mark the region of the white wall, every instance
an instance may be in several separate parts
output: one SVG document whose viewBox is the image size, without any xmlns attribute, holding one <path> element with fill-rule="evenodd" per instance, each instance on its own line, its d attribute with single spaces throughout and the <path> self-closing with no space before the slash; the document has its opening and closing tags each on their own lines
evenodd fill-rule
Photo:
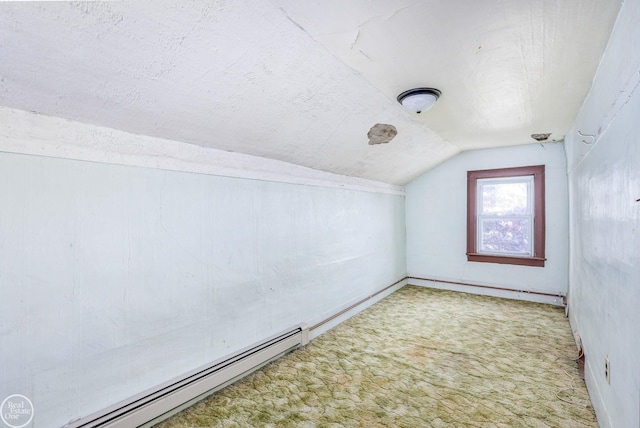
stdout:
<svg viewBox="0 0 640 428">
<path fill-rule="evenodd" d="M 34 401 L 36 427 L 61 426 L 74 417 L 84 416 L 299 323 L 321 320 L 346 304 L 403 278 L 406 272 L 404 195 L 262 181 L 0 152 L 0 345 L 0 397 L 21 393 Z M 100 130 L 73 123 L 71 137 L 79 133 L 89 139 Z M 23 140 L 37 129 L 14 129 Z"/>
<path fill-rule="evenodd" d="M 640 427 L 640 201 L 640 67 L 640 3 L 626 1 L 623 6 L 590 92 L 567 139 L 567 155 L 569 168 L 571 241 L 569 303 L 572 328 L 582 337 L 586 358 L 586 381 L 601 427 Z M 608 355 L 611 365 L 610 385 L 605 381 L 604 360 Z M 594 135 L 594 139 L 580 137 L 576 131 Z"/>
<path fill-rule="evenodd" d="M 470 151 L 460 154 L 423 175 L 406 186 L 407 244 L 407 268 L 409 276 L 468 283 L 549 293 L 565 293 L 567 289 L 568 239 L 568 217 L 565 157 L 562 145 L 557 143 L 535 144 L 503 148 Z M 534 267 L 487 263 L 468 262 L 466 256 L 466 199 L 467 171 L 533 165 L 546 164 L 546 262 L 545 267 Z"/>
</svg>

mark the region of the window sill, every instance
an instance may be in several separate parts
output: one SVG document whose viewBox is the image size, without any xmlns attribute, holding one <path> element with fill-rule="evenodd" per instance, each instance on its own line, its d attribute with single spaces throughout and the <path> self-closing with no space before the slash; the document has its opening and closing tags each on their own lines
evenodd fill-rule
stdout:
<svg viewBox="0 0 640 428">
<path fill-rule="evenodd" d="M 534 257 L 523 257 L 503 256 L 472 253 L 467 253 L 467 257 L 468 261 L 477 262 L 520 265 L 538 267 L 544 267 L 546 258 Z"/>
</svg>

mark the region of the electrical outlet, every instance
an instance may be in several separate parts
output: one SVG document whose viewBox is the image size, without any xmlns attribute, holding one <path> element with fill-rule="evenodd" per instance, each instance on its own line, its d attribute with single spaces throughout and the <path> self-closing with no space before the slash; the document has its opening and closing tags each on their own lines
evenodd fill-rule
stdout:
<svg viewBox="0 0 640 428">
<path fill-rule="evenodd" d="M 609 356 L 605 357 L 605 377 L 608 384 L 610 384 L 610 362 L 608 357 Z"/>
</svg>

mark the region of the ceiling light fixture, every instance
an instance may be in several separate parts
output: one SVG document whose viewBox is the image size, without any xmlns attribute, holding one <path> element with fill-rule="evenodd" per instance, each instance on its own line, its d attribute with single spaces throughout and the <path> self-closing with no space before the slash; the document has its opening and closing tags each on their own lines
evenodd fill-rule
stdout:
<svg viewBox="0 0 640 428">
<path fill-rule="evenodd" d="M 397 101 L 401 104 L 408 110 L 418 114 L 431 108 L 441 95 L 441 91 L 434 88 L 414 88 L 401 93 L 397 98 Z"/>
</svg>

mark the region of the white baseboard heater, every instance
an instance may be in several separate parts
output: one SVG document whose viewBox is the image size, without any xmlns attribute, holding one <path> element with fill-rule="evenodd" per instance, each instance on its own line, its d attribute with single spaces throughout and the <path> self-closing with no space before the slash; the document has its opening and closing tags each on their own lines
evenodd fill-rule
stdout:
<svg viewBox="0 0 640 428">
<path fill-rule="evenodd" d="M 151 422 L 157 423 L 164 416 L 169 416 L 260 368 L 283 355 L 309 343 L 309 329 L 303 325 L 271 337 L 258 344 L 253 345 L 236 353 L 199 368 L 150 390 L 119 403 L 93 415 L 69 423 L 62 428 L 127 428 L 143 426 Z"/>
</svg>

